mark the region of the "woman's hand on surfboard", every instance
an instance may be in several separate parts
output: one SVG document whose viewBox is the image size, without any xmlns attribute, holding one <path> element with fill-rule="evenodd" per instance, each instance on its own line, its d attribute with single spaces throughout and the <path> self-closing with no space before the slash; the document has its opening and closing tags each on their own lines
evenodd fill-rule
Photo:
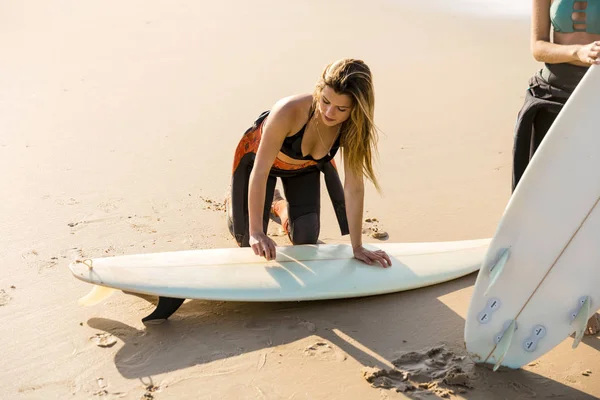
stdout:
<svg viewBox="0 0 600 400">
<path fill-rule="evenodd" d="M 359 260 L 364 262 L 369 265 L 373 265 L 373 263 L 379 263 L 382 267 L 386 268 L 392 265 L 391 261 L 388 255 L 382 250 L 371 251 L 366 249 L 361 245 L 353 249 L 354 257 Z"/>
<path fill-rule="evenodd" d="M 262 232 L 256 232 L 250 235 L 249 243 L 255 254 L 264 257 L 268 260 L 273 260 L 276 256 L 276 243 L 270 238 Z"/>
</svg>

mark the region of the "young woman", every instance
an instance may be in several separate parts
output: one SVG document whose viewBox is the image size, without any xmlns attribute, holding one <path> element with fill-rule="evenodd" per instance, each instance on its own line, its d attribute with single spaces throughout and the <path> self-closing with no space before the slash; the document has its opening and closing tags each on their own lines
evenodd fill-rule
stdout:
<svg viewBox="0 0 600 400">
<path fill-rule="evenodd" d="M 600 0 L 533 0 L 531 38 L 531 47 L 534 58 L 544 64 L 543 68 L 530 78 L 524 104 L 518 115 L 515 133 L 512 189 L 514 190 L 531 158 L 560 111 L 562 107 L 586 72 L 591 64 L 600 64 Z"/>
<path fill-rule="evenodd" d="M 270 260 L 276 257 L 275 242 L 266 235 L 271 208 L 278 214 L 293 244 L 313 244 L 317 242 L 320 228 L 320 173 L 324 173 L 326 185 L 343 235 L 349 233 L 355 258 L 371 265 L 392 266 L 389 256 L 384 251 L 369 251 L 363 247 L 361 241 L 365 175 L 378 187 L 372 165 L 372 155 L 375 149 L 376 133 L 373 122 L 374 106 L 374 94 L 370 68 L 361 60 L 343 59 L 326 66 L 313 94 L 291 96 L 278 101 L 270 111 L 263 112 L 250 128 L 245 132 L 235 151 L 232 179 L 231 195 L 227 202 L 228 225 L 239 246 L 251 246 L 255 253 Z M 148 323 L 165 320 L 179 308 L 185 299 L 159 297 L 157 309 L 141 321 Z M 342 186 L 333 158 L 341 148 L 344 162 L 345 182 Z M 287 202 L 278 196 L 272 204 L 277 176 L 281 178 Z"/>
<path fill-rule="evenodd" d="M 374 112 L 374 92 L 371 71 L 364 61 L 346 58 L 329 64 L 324 70 L 312 94 L 295 95 L 281 99 L 269 111 L 265 111 L 244 134 L 235 151 L 230 199 L 228 203 L 228 222 L 230 231 L 240 246 L 250 246 L 256 254 L 270 260 L 276 257 L 276 244 L 266 233 L 271 210 L 278 214 L 293 244 L 317 244 L 320 229 L 320 172 L 324 173 L 326 185 L 343 235 L 349 233 L 355 258 L 369 264 L 379 263 L 383 268 L 392 265 L 389 257 L 384 251 L 369 251 L 362 246 L 362 224 L 365 175 L 379 189 L 372 165 L 372 159 L 376 143 L 376 132 L 373 120 Z M 342 187 L 333 157 L 341 150 L 344 163 L 345 181 Z M 281 179 L 286 199 L 278 195 L 273 202 L 277 177 Z"/>
<path fill-rule="evenodd" d="M 533 0 L 531 40 L 532 53 L 536 60 L 544 63 L 543 68 L 530 78 L 524 104 L 518 115 L 515 133 L 513 156 L 513 171 L 512 190 L 514 191 L 531 158 L 535 152 L 565 103 L 591 65 L 600 63 L 600 0 Z M 595 334 L 600 332 L 600 321 L 597 313 L 588 321 L 587 334 Z"/>
</svg>

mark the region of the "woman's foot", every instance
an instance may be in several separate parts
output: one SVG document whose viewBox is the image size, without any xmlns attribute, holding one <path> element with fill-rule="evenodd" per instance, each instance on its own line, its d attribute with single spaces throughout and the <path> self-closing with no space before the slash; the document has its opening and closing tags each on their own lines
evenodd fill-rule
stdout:
<svg viewBox="0 0 600 400">
<path fill-rule="evenodd" d="M 598 313 L 596 313 L 588 320 L 587 327 L 585 333 L 587 335 L 595 335 L 599 333 L 600 331 L 600 317 Z"/>
<path fill-rule="evenodd" d="M 280 220 L 282 227 L 287 234 L 289 234 L 289 220 L 287 208 L 287 202 L 281 195 L 278 189 L 275 189 L 274 194 L 271 210 L 273 214 L 277 216 Z"/>
</svg>

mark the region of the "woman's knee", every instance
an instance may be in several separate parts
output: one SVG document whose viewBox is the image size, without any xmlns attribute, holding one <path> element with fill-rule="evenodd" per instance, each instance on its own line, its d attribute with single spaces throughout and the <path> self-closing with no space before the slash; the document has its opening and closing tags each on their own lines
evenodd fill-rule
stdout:
<svg viewBox="0 0 600 400">
<path fill-rule="evenodd" d="M 290 239 L 294 245 L 307 244 L 316 244 L 319 236 L 320 226 L 319 215 L 316 213 L 310 213 L 298 217 L 291 221 L 290 222 Z"/>
</svg>

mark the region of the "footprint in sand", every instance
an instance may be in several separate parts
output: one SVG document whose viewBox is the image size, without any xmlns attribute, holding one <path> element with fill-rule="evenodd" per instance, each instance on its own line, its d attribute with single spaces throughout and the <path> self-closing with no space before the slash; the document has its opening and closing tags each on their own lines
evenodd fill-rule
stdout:
<svg viewBox="0 0 600 400">
<path fill-rule="evenodd" d="M 90 341 L 91 341 L 99 347 L 105 348 L 110 347 L 111 347 L 117 343 L 117 339 L 112 335 L 108 333 L 100 333 L 90 337 Z"/>
<path fill-rule="evenodd" d="M 80 202 L 73 198 L 68 198 L 70 199 L 57 199 L 56 202 L 57 204 L 62 205 L 73 205 L 80 204 L 78 203 Z"/>
<path fill-rule="evenodd" d="M 577 383 L 577 379 L 572 375 L 568 375 L 563 379 L 567 382 L 573 384 L 573 383 Z"/>
<path fill-rule="evenodd" d="M 244 328 L 249 330 L 256 331 L 268 331 L 272 329 L 273 328 L 271 324 L 263 322 L 263 321 L 253 319 L 248 321 L 244 323 Z"/>
<path fill-rule="evenodd" d="M 106 396 L 113 396 L 110 398 L 121 398 L 126 396 L 127 394 L 124 392 L 109 392 L 107 389 L 108 386 L 104 379 L 105 378 L 97 378 L 96 381 L 100 389 L 92 393 L 93 396 L 103 397 Z"/>
<path fill-rule="evenodd" d="M 319 341 L 308 347 L 304 349 L 304 355 L 310 357 L 315 357 L 333 359 L 339 362 L 343 362 L 347 359 L 347 355 L 344 353 L 335 349 L 328 343 Z"/>
<path fill-rule="evenodd" d="M 153 234 L 158 232 L 151 224 L 155 222 L 155 218 L 150 216 L 145 216 L 141 217 L 137 216 L 127 217 L 127 221 L 130 227 L 141 233 L 148 233 Z"/>
<path fill-rule="evenodd" d="M 393 389 L 398 392 L 407 392 L 416 390 L 416 387 L 412 383 L 407 381 L 407 375 L 399 371 L 393 369 L 387 370 L 374 367 L 365 367 L 362 371 L 363 378 L 369 382 L 372 387 L 383 389 Z"/>
<path fill-rule="evenodd" d="M 316 343 L 312 345 L 307 347 L 304 351 L 304 354 L 310 356 L 320 356 L 329 353 L 333 352 L 332 348 L 328 343 L 324 342 L 316 342 Z"/>
<path fill-rule="evenodd" d="M 12 299 L 12 297 L 7 294 L 3 289 L 0 289 L 0 306 L 3 306 L 9 303 Z"/>
<path fill-rule="evenodd" d="M 377 218 L 366 218 L 363 226 L 362 233 L 370 236 L 376 239 L 385 240 L 389 238 L 388 233 L 383 229 L 382 225 Z"/>
<path fill-rule="evenodd" d="M 314 323 L 312 323 L 308 321 L 300 321 L 298 324 L 302 326 L 308 330 L 308 332 L 313 333 L 315 333 L 317 329 Z"/>
<path fill-rule="evenodd" d="M 111 245 L 105 247 L 88 247 L 84 249 L 73 248 L 68 251 L 69 256 L 62 256 L 62 258 L 73 260 L 78 259 L 80 260 L 89 259 L 100 257 L 113 256 L 118 254 L 122 254 L 123 252 L 118 250 L 115 246 Z"/>
<path fill-rule="evenodd" d="M 31 251 L 23 254 L 21 256 L 25 261 L 30 268 L 36 268 L 39 272 L 45 268 L 51 268 L 57 265 L 59 261 L 59 258 L 55 256 L 51 257 L 50 260 L 45 260 L 41 258 L 36 250 Z"/>
<path fill-rule="evenodd" d="M 514 381 L 509 383 L 509 387 L 510 387 L 517 393 L 521 395 L 526 394 L 528 395 L 528 398 L 532 398 L 536 397 L 537 393 L 530 387 L 523 384 L 519 382 L 514 382 Z"/>
<path fill-rule="evenodd" d="M 151 207 L 155 214 L 159 214 L 163 213 L 169 209 L 169 204 L 167 203 L 162 203 L 158 204 L 152 204 L 152 206 Z M 160 218 L 156 219 L 159 220 L 160 220 Z"/>
<path fill-rule="evenodd" d="M 97 207 L 101 209 L 103 211 L 107 213 L 113 212 L 114 211 L 118 209 L 118 204 L 122 202 L 125 198 L 113 198 L 115 199 L 110 199 L 106 202 L 99 203 Z"/>
</svg>

